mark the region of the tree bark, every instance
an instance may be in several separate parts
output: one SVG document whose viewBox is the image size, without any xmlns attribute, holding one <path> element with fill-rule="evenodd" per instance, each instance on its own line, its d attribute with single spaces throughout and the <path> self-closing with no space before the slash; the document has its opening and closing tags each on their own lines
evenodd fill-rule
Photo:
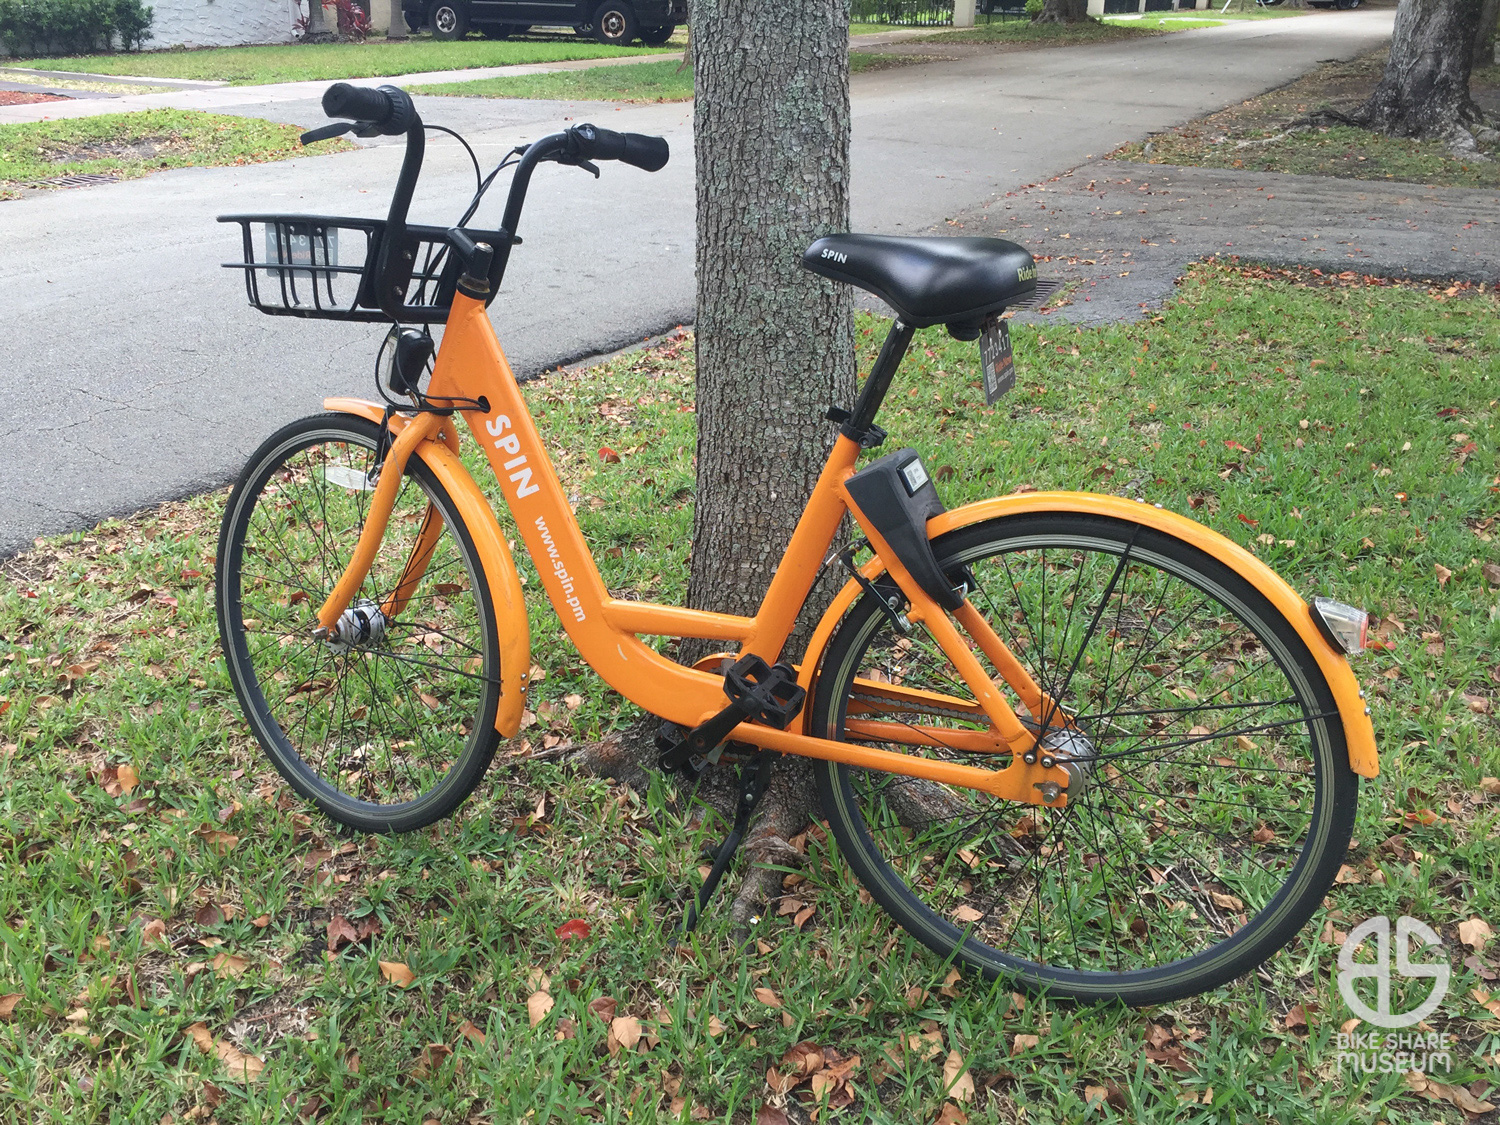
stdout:
<svg viewBox="0 0 1500 1125">
<path fill-rule="evenodd" d="M 1469 94 L 1469 83 L 1482 0 L 1401 0 L 1397 13 L 1390 56 L 1382 81 L 1367 102 L 1347 117 L 1350 122 L 1391 135 L 1427 139 L 1458 139 L 1459 132 L 1483 123 L 1483 114 Z"/>
<path fill-rule="evenodd" d="M 849 0 L 815 0 L 789 5 L 769 0 L 692 0 L 697 243 L 697 478 L 688 604 L 696 608 L 753 616 L 827 456 L 834 432 L 823 414 L 830 404 L 851 405 L 854 390 L 852 308 L 849 290 L 800 268 L 800 255 L 817 236 L 849 230 L 849 133 L 848 50 Z M 780 890 L 780 875 L 759 865 L 796 857 L 784 841 L 804 827 L 812 810 L 812 777 L 805 760 L 782 759 L 743 848 L 749 863 L 730 914 L 740 926 L 767 896 Z M 584 767 L 637 785 L 655 761 L 648 722 L 580 756 Z M 708 778 L 703 788 L 722 812 L 732 812 L 735 792 L 728 778 Z M 677 658 L 688 663 L 712 648 L 684 644 Z M 801 635 L 788 648 L 798 654 Z"/>
<path fill-rule="evenodd" d="M 1479 20 L 1478 31 L 1476 35 L 1472 65 L 1476 68 L 1493 65 L 1495 61 L 1495 44 L 1497 27 L 1500 23 L 1500 0 L 1484 0 Z"/>
<path fill-rule="evenodd" d="M 1038 23 L 1074 23 L 1086 21 L 1089 17 L 1087 11 L 1087 0 L 1045 0 L 1043 8 L 1034 21 Z"/>
</svg>

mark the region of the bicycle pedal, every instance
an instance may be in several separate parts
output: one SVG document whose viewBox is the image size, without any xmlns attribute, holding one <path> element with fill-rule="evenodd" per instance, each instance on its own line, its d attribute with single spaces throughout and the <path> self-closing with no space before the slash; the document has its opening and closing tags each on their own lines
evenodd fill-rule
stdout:
<svg viewBox="0 0 1500 1125">
<path fill-rule="evenodd" d="M 807 693 L 796 682 L 796 671 L 790 666 L 781 662 L 773 666 L 754 654 L 746 654 L 725 672 L 724 690 L 729 699 L 743 710 L 747 718 L 765 725 L 784 730 L 801 709 Z"/>
</svg>

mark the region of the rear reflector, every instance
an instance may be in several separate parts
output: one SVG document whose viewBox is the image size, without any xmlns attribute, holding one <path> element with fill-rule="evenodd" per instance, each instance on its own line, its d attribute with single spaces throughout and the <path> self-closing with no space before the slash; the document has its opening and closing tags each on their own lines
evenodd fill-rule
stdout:
<svg viewBox="0 0 1500 1125">
<path fill-rule="evenodd" d="M 1364 611 L 1329 598 L 1319 596 L 1313 599 L 1313 616 L 1321 631 L 1330 643 L 1350 656 L 1358 654 L 1365 650 L 1369 615 Z"/>
</svg>

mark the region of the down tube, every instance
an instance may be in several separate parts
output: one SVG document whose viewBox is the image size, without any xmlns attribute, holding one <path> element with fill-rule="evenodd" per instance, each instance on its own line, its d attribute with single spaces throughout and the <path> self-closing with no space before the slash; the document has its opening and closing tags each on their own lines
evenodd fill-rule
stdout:
<svg viewBox="0 0 1500 1125">
<path fill-rule="evenodd" d="M 481 302 L 458 294 L 454 303 L 435 368 L 429 395 L 479 395 L 488 401 L 489 412 L 465 411 L 463 415 L 488 458 L 553 607 L 584 659 L 605 681 L 632 702 L 661 717 L 690 726 L 724 705 L 721 678 L 685 668 L 661 656 L 633 635 L 609 626 L 602 607 L 609 596 Z"/>
</svg>

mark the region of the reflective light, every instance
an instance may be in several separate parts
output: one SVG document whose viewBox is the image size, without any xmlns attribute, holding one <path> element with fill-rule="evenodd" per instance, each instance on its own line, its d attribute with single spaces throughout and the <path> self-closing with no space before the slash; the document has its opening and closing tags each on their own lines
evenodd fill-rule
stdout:
<svg viewBox="0 0 1500 1125">
<path fill-rule="evenodd" d="M 1314 619 L 1325 636 L 1331 643 L 1349 655 L 1356 655 L 1365 650 L 1369 617 L 1366 612 L 1333 599 L 1319 596 L 1313 599 Z"/>
</svg>

